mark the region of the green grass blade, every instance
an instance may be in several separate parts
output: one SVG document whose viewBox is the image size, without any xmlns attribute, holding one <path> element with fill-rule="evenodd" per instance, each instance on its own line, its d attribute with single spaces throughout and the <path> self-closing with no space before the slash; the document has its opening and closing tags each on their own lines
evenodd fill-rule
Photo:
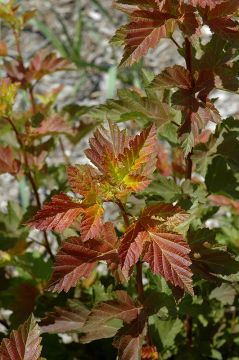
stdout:
<svg viewBox="0 0 239 360">
<path fill-rule="evenodd" d="M 64 44 L 57 35 L 54 34 L 45 23 L 37 19 L 34 19 L 33 22 L 37 27 L 40 32 L 44 35 L 53 46 L 56 50 L 58 50 L 62 57 L 64 57 L 68 58 L 70 55 L 68 50 Z"/>
<path fill-rule="evenodd" d="M 109 70 L 107 75 L 106 88 L 106 95 L 107 99 L 113 98 L 114 97 L 116 93 L 116 89 L 117 73 L 117 67 L 115 66 L 111 66 Z"/>
<path fill-rule="evenodd" d="M 62 29 L 63 34 L 65 35 L 68 46 L 64 45 L 67 47 L 69 53 L 72 53 L 73 49 L 73 39 L 72 39 L 70 34 L 62 18 L 58 13 L 58 12 L 53 9 L 52 10 L 56 17 Z"/>
</svg>

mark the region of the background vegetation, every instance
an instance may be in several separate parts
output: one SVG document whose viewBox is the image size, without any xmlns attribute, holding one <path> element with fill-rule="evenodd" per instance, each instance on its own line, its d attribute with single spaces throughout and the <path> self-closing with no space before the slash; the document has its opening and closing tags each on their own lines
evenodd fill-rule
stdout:
<svg viewBox="0 0 239 360">
<path fill-rule="evenodd" d="M 0 359 L 40 359 L 39 330 L 42 338 L 42 358 L 49 359 L 131 359 L 239 359 L 238 286 L 239 213 L 238 170 L 238 42 L 238 1 L 190 1 L 197 10 L 196 21 L 190 9 L 185 11 L 181 1 L 118 1 L 118 10 L 108 0 L 42 1 L 0 1 L 1 36 L 0 45 L 1 77 L 0 86 L 0 339 L 8 337 L 12 330 L 19 328 L 16 338 L 27 333 L 38 350 L 22 355 L 16 352 L 13 334 L 10 342 L 2 341 Z M 132 227 L 141 226 L 142 218 L 161 222 L 151 226 L 150 231 L 156 227 L 174 236 L 174 244 L 180 243 L 184 249 L 173 248 L 172 252 L 185 260 L 179 271 L 182 277 L 178 281 L 168 271 L 152 265 L 152 256 L 141 252 L 135 269 L 128 269 L 123 260 L 102 257 L 98 263 L 86 260 L 83 252 L 69 259 L 66 268 L 81 256 L 82 266 L 77 278 L 59 278 L 61 259 L 70 237 L 81 235 L 85 242 L 92 241 L 78 220 L 72 225 L 76 213 L 56 218 L 57 212 L 62 213 L 68 204 L 68 196 L 77 193 L 87 198 L 86 209 L 91 206 L 93 190 L 82 186 L 93 183 L 97 184 L 97 205 L 103 198 L 100 216 L 104 211 L 104 221 L 110 220 L 118 238 L 128 245 Z M 166 35 L 135 53 L 129 39 L 143 24 L 139 22 L 134 33 L 134 17 L 126 4 L 140 7 L 135 11 L 168 13 L 155 26 L 171 26 Z M 127 143 L 134 159 L 139 158 L 138 173 L 128 172 L 132 179 L 122 188 L 110 172 L 114 166 L 118 177 L 124 163 L 120 153 L 111 168 L 104 154 L 110 152 L 108 128 L 113 132 L 113 148 L 125 135 L 119 135 L 114 123 L 120 123 L 120 129 L 126 128 L 131 141 Z M 84 164 L 88 170 L 89 161 L 100 168 L 101 178 L 83 171 L 79 175 L 71 165 Z M 109 305 L 118 308 L 127 307 L 126 317 L 114 318 L 111 311 L 104 317 Z M 156 168 L 151 182 L 146 162 L 154 164 Z M 123 63 L 131 67 L 118 67 L 123 50 L 115 45 L 124 45 Z M 156 208 L 146 215 L 142 210 L 156 204 Z M 87 245 L 87 251 L 98 249 L 96 243 Z M 80 203 L 78 194 L 73 201 L 76 210 Z M 102 233 L 97 223 L 91 234 Z M 131 18 L 129 28 L 121 27 L 127 19 Z M 83 151 L 91 145 L 92 152 L 86 155 Z M 108 233 L 114 240 L 113 230 L 109 226 Z M 141 140 L 132 140 L 141 131 Z M 126 282 L 126 272 L 134 274 Z M 105 151 L 99 151 L 97 140 Z M 111 338 L 117 333 L 113 346 Z M 50 282 L 52 291 L 46 291 Z"/>
</svg>

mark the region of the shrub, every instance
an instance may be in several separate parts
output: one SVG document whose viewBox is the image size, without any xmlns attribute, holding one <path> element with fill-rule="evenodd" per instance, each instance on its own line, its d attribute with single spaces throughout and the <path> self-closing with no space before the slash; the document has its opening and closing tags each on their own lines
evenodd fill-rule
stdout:
<svg viewBox="0 0 239 360">
<path fill-rule="evenodd" d="M 16 62 L 5 62 L 6 78 L 1 81 L 1 122 L 8 132 L 14 132 L 18 147 L 0 147 L 0 171 L 7 172 L 19 179 L 24 175 L 29 181 L 39 209 L 33 216 L 29 210 L 21 220 L 16 216 L 16 228 L 23 240 L 2 251 L 2 265 L 14 265 L 23 269 L 29 253 L 25 251 L 29 245 L 29 226 L 43 231 L 45 249 L 44 261 L 54 258 L 53 270 L 46 288 L 51 293 L 45 293 L 38 287 L 45 285 L 46 274 L 41 274 L 37 283 L 33 269 L 30 279 L 22 283 L 24 296 L 34 289 L 35 295 L 32 306 L 36 317 L 41 319 L 38 326 L 33 315 L 8 338 L 3 340 L 0 352 L 2 359 L 38 359 L 40 355 L 40 330 L 43 334 L 76 333 L 77 348 L 73 347 L 68 358 L 115 358 L 116 354 L 110 344 L 117 349 L 119 360 L 151 359 L 236 359 L 238 355 L 238 260 L 238 146 L 239 124 L 236 116 L 223 119 L 218 110 L 214 90 L 238 92 L 238 44 L 239 38 L 238 11 L 239 1 L 183 0 L 118 0 L 115 6 L 128 15 L 128 23 L 117 30 L 112 42 L 123 46 L 124 50 L 121 66 L 129 66 L 137 62 L 163 39 L 169 38 L 176 47 L 184 65 L 175 64 L 156 75 L 146 69 L 142 70 L 143 89 L 126 88 L 119 91 L 118 98 L 90 110 L 90 115 L 99 125 L 89 141 L 89 146 L 85 153 L 89 161 L 85 164 L 69 165 L 67 171 L 69 188 L 57 176 L 59 172 L 55 168 L 53 177 L 58 189 L 42 206 L 38 188 L 49 181 L 41 176 L 43 166 L 42 151 L 50 151 L 49 141 L 41 142 L 43 136 L 64 133 L 71 137 L 73 131 L 61 114 L 55 114 L 51 106 L 56 94 L 37 103 L 34 96 L 34 86 L 44 75 L 65 68 L 69 63 L 53 54 L 36 53 L 28 66 L 23 63 L 19 39 L 21 29 L 33 13 L 29 12 L 16 17 L 17 7 L 11 3 L 0 7 L 0 15 L 13 30 L 18 51 Z M 13 109 L 17 92 L 21 89 L 28 93 L 32 106 L 21 115 Z M 61 242 L 56 257 L 49 239 L 49 230 Z M 46 346 L 42 354 L 54 359 L 47 348 L 47 336 L 43 335 Z M 203 32 L 207 25 L 211 34 L 205 39 Z M 2 42 L 2 55 L 7 55 L 6 45 Z M 127 122 L 125 127 L 117 126 L 117 122 Z M 95 340 L 95 350 L 87 344 Z M 107 271 L 102 271 L 102 263 L 107 264 Z M 103 343 L 107 352 L 100 350 Z M 99 340 L 113 338 L 110 342 Z"/>
</svg>

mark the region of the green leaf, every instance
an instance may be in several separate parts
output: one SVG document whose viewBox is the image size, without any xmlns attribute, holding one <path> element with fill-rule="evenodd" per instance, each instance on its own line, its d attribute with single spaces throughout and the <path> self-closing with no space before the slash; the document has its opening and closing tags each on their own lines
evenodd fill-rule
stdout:
<svg viewBox="0 0 239 360">
<path fill-rule="evenodd" d="M 177 116 L 178 112 L 172 108 L 166 103 L 161 102 L 161 101 L 143 96 L 140 95 L 139 92 L 127 89 L 120 89 L 118 93 L 119 100 L 108 100 L 105 105 L 102 105 L 98 107 L 91 112 L 92 117 L 99 121 L 103 121 L 109 119 L 114 122 L 121 122 L 131 120 L 138 120 L 141 124 L 145 124 L 149 121 L 154 122 L 159 127 L 168 122 L 172 121 Z"/>
<path fill-rule="evenodd" d="M 222 284 L 221 286 L 214 289 L 210 294 L 209 298 L 210 300 L 215 299 L 219 301 L 224 305 L 232 305 L 235 299 L 235 297 L 237 293 L 236 289 L 231 285 L 229 284 Z"/>
<path fill-rule="evenodd" d="M 175 201 L 181 196 L 182 192 L 181 188 L 176 183 L 174 180 L 168 177 L 162 176 L 158 174 L 147 188 L 147 189 L 139 194 L 143 194 L 141 195 L 155 196 L 159 197 L 167 202 L 171 202 Z"/>
<path fill-rule="evenodd" d="M 162 320 L 157 317 L 158 316 L 153 316 L 150 320 L 151 326 L 152 324 L 155 329 L 155 330 L 158 334 L 160 340 L 164 349 L 164 350 L 169 348 L 174 345 L 176 336 L 181 332 L 183 328 L 183 324 L 181 320 L 179 318 L 168 320 Z"/>
<path fill-rule="evenodd" d="M 222 193 L 230 195 L 237 198 L 239 197 L 239 192 L 237 188 L 239 184 L 232 170 L 228 168 L 225 160 L 222 157 L 218 156 L 213 159 L 212 164 L 209 165 L 205 180 L 207 188 L 210 193 Z"/>
</svg>

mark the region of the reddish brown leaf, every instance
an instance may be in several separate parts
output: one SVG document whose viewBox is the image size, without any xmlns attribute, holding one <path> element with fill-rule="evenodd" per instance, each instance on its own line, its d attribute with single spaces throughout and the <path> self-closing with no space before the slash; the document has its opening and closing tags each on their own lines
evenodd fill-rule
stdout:
<svg viewBox="0 0 239 360">
<path fill-rule="evenodd" d="M 26 282 L 24 283 L 19 283 L 14 290 L 15 300 L 13 306 L 13 313 L 11 318 L 12 322 L 13 323 L 18 325 L 26 320 L 34 310 L 36 303 L 36 299 L 39 294 L 39 289 L 35 286 L 30 283 Z"/>
<path fill-rule="evenodd" d="M 49 290 L 58 292 L 65 291 L 67 292 L 72 287 L 76 286 L 77 282 L 83 277 L 88 277 L 95 266 L 97 261 L 102 260 L 109 262 L 109 264 L 118 262 L 116 246 L 117 238 L 112 223 L 106 223 L 102 229 L 98 239 L 93 239 L 83 242 L 80 237 L 73 237 L 66 240 L 62 245 L 56 257 L 56 260 L 52 277 L 50 281 Z"/>
<path fill-rule="evenodd" d="M 72 129 L 69 124 L 67 124 L 63 118 L 59 115 L 54 115 L 50 117 L 43 120 L 38 128 L 32 128 L 30 132 L 30 136 L 38 137 L 43 136 L 54 134 L 59 134 L 63 133 L 68 134 L 72 134 Z"/>
<path fill-rule="evenodd" d="M 125 325 L 122 329 L 119 330 L 114 340 L 113 345 L 118 349 L 118 353 L 119 359 L 124 360 L 139 360 L 141 357 L 141 351 L 143 339 L 146 333 L 146 318 L 143 312 L 141 312 L 136 319 L 129 324 Z"/>
<path fill-rule="evenodd" d="M 145 254 L 142 258 L 147 262 L 148 262 L 152 270 L 156 274 L 161 274 L 167 281 L 171 282 L 174 286 L 178 286 L 193 295 L 192 282 L 192 273 L 190 269 L 191 262 L 189 257 L 190 249 L 189 247 L 181 235 L 170 233 L 161 233 L 155 232 L 141 233 L 138 235 L 146 244 Z"/>
<path fill-rule="evenodd" d="M 133 301 L 125 291 L 116 291 L 117 299 L 101 303 L 94 308 L 90 313 L 81 331 L 86 334 L 82 339 L 83 342 L 86 343 L 102 338 L 110 337 L 114 336 L 117 330 L 117 327 L 110 327 L 110 321 L 114 319 L 120 319 L 125 323 L 129 323 L 135 319 L 138 315 L 141 309 L 141 308 L 136 306 Z M 102 329 L 104 326 L 106 331 L 102 333 Z M 109 327 L 106 325 L 109 324 Z"/>
<path fill-rule="evenodd" d="M 209 12 L 209 17 L 212 18 L 218 18 L 229 15 L 233 15 L 236 11 L 238 11 L 239 4 L 239 0 L 226 0 L 222 1 L 214 1 L 216 2 L 216 6 Z"/>
<path fill-rule="evenodd" d="M 85 241 L 97 237 L 97 236 L 100 232 L 102 225 L 102 217 L 104 213 L 104 210 L 101 204 L 96 204 L 92 206 L 87 208 L 84 212 L 84 216 L 81 225 L 81 232 L 82 240 Z"/>
<path fill-rule="evenodd" d="M 90 139 L 90 148 L 85 151 L 86 155 L 97 168 L 103 173 L 107 173 L 114 170 L 113 168 L 115 164 L 117 156 L 123 152 L 124 148 L 128 146 L 129 138 L 127 135 L 125 130 L 120 130 L 116 125 L 110 124 L 109 127 L 109 131 L 102 127 L 98 128 L 94 134 L 94 137 Z"/>
<path fill-rule="evenodd" d="M 133 191 L 138 191 L 143 189 L 150 183 L 152 174 L 156 166 L 156 159 L 157 143 L 156 130 L 155 126 L 151 126 L 141 132 L 131 140 L 126 136 L 125 131 L 121 131 L 114 125 L 110 125 L 110 133 L 103 128 L 96 132 L 93 139 L 90 140 L 91 149 L 86 150 L 86 154 L 91 161 L 98 167 L 104 177 L 101 181 L 101 189 L 97 191 L 102 193 L 102 197 L 108 198 L 108 193 L 115 194 L 117 196 L 124 196 Z M 104 178 L 106 184 L 104 189 L 103 182 Z M 113 187 L 109 188 L 108 183 Z M 107 192 L 103 193 L 105 188 Z M 94 180 L 99 181 L 99 178 Z"/>
<path fill-rule="evenodd" d="M 174 32 L 176 23 L 171 14 L 163 13 L 156 10 L 152 11 L 142 10 L 136 10 L 131 13 L 131 22 L 122 29 L 126 34 L 124 38 L 125 44 L 125 52 L 121 64 L 126 66 L 131 65 L 147 54 L 148 50 L 156 47 L 161 39 L 167 37 Z"/>
<path fill-rule="evenodd" d="M 211 29 L 214 32 L 226 39 L 239 39 L 239 27 L 238 22 L 232 19 L 232 15 L 238 10 L 239 4 L 239 0 L 225 0 L 225 1 L 217 3 L 210 11 L 206 12 L 203 16 L 205 22 Z"/>
<path fill-rule="evenodd" d="M 99 174 L 97 170 L 91 166 L 89 165 L 79 165 L 77 166 L 69 166 L 68 169 L 68 180 L 72 190 L 76 193 L 84 197 L 86 202 L 89 204 L 94 204 L 96 201 L 98 187 L 97 184 L 97 178 L 99 178 Z"/>
<path fill-rule="evenodd" d="M 195 35 L 199 27 L 199 22 L 197 14 L 195 12 L 195 8 L 182 2 L 173 4 L 173 2 L 167 0 L 161 1 L 160 0 L 134 1 L 128 0 L 130 1 L 118 1 L 122 4 L 127 4 L 126 6 L 122 5 L 118 8 L 129 15 L 130 23 L 120 28 L 113 39 L 114 42 L 126 45 L 123 58 L 121 62 L 122 65 L 131 65 L 142 57 L 148 52 L 150 48 L 155 48 L 161 39 L 169 37 L 174 31 L 177 25 L 189 36 Z"/>
<path fill-rule="evenodd" d="M 25 75 L 22 69 L 22 68 L 18 62 L 14 60 L 15 61 L 8 62 L 10 61 L 4 61 L 4 66 L 7 73 L 8 78 L 10 78 L 12 82 L 18 82 L 24 84 L 25 84 Z"/>
<path fill-rule="evenodd" d="M 187 90 L 191 88 L 192 86 L 192 78 L 189 71 L 187 69 L 180 65 L 174 65 L 173 67 L 169 67 L 164 70 L 163 72 L 156 76 L 152 83 L 150 84 L 150 88 L 170 89 L 176 87 Z"/>
<path fill-rule="evenodd" d="M 190 4 L 197 7 L 198 6 L 202 8 L 209 7 L 211 9 L 215 7 L 216 5 L 221 3 L 225 1 L 226 0 L 190 0 Z"/>
<path fill-rule="evenodd" d="M 223 195 L 210 195 L 209 198 L 212 202 L 214 205 L 219 206 L 228 206 L 232 208 L 235 212 L 235 213 L 239 213 L 239 201 L 225 196 Z"/>
<path fill-rule="evenodd" d="M 158 144 L 158 153 L 157 164 L 157 168 L 162 175 L 165 176 L 170 176 L 172 173 L 172 167 L 170 163 L 169 154 L 165 147 L 162 144 Z"/>
<path fill-rule="evenodd" d="M 62 70 L 69 66 L 69 62 L 65 59 L 57 57 L 57 55 L 53 53 L 46 55 L 45 51 L 41 51 L 37 53 L 36 53 L 30 62 L 29 67 L 29 69 L 27 75 L 28 81 L 32 80 L 33 78 L 37 80 L 39 80 L 44 76 L 51 73 Z"/>
<path fill-rule="evenodd" d="M 190 268 L 191 262 L 189 256 L 190 249 L 183 237 L 174 231 L 176 226 L 185 220 L 185 215 L 180 208 L 165 204 L 158 204 L 145 209 L 138 221 L 134 223 L 129 227 L 120 244 L 119 253 L 123 271 L 127 275 L 133 265 L 142 257 L 144 261 L 148 262 L 152 270 L 156 274 L 161 274 L 167 281 L 171 282 L 174 286 L 178 286 L 184 289 L 191 294 L 193 293 L 192 286 L 192 274 Z"/>
<path fill-rule="evenodd" d="M 225 247 L 217 244 L 215 240 L 215 233 L 206 229 L 200 229 L 196 231 L 189 231 L 187 237 L 190 245 L 191 251 L 192 268 L 194 273 L 200 274 L 203 278 L 214 281 L 221 281 L 221 274 L 226 275 L 233 274 L 237 273 L 239 268 L 239 264 L 232 256 L 232 255 L 225 251 Z"/>
<path fill-rule="evenodd" d="M 9 339 L 3 339 L 0 349 L 0 359 L 5 360 L 37 360 L 40 358 L 41 348 L 41 344 L 40 329 L 32 315 L 25 323 L 18 328 L 18 330 L 14 330 L 11 334 Z"/>
<path fill-rule="evenodd" d="M 87 317 L 89 313 L 89 311 L 84 305 L 70 301 L 70 306 L 66 308 L 56 307 L 54 308 L 54 312 L 48 314 L 46 318 L 42 320 L 40 324 L 41 328 L 41 333 L 51 333 L 51 334 L 67 332 L 80 332 L 84 323 L 85 323 Z"/>
<path fill-rule="evenodd" d="M 188 90 L 181 89 L 173 94 L 172 99 L 173 104 L 176 108 L 181 110 L 183 115 L 183 122 L 181 126 L 178 131 L 178 133 L 180 136 L 186 133 L 192 132 L 196 139 L 199 135 L 201 130 L 203 130 L 209 121 L 216 123 L 218 123 L 222 120 L 218 111 L 210 100 L 203 101 L 199 98 L 195 97 L 195 94 Z"/>
<path fill-rule="evenodd" d="M 69 197 L 62 193 L 52 197 L 51 201 L 44 204 L 41 210 L 38 211 L 32 220 L 28 221 L 28 225 L 36 228 L 40 230 L 49 230 L 62 231 L 71 225 L 74 221 L 76 219 L 81 215 L 84 210 L 81 203 L 76 201 L 75 199 Z"/>
<path fill-rule="evenodd" d="M 0 174 L 6 173 L 10 173 L 11 175 L 15 175 L 19 172 L 20 168 L 20 162 L 14 158 L 13 152 L 11 148 L 10 147 L 6 147 L 0 146 Z"/>
<path fill-rule="evenodd" d="M 41 170 L 44 166 L 46 163 L 46 158 L 48 155 L 47 151 L 42 151 L 40 154 L 36 155 L 33 154 L 28 152 L 26 154 L 28 164 L 30 168 L 36 168 L 37 170 Z"/>
</svg>

